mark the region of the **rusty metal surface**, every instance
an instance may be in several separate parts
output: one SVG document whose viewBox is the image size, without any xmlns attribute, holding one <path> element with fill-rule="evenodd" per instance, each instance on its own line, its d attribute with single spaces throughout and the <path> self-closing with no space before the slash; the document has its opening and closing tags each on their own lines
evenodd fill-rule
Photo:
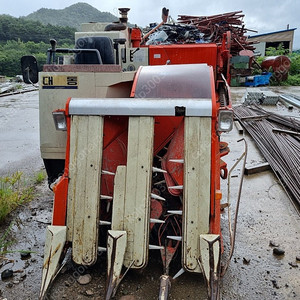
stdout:
<svg viewBox="0 0 300 300">
<path fill-rule="evenodd" d="M 271 68 L 272 68 L 275 77 L 278 82 L 284 81 L 288 78 L 288 74 L 290 67 L 291 63 L 290 59 L 287 56 L 281 55 L 278 56 L 272 56 L 266 57 L 263 61 L 261 65 L 262 69 L 268 71 L 270 67 Z"/>
</svg>

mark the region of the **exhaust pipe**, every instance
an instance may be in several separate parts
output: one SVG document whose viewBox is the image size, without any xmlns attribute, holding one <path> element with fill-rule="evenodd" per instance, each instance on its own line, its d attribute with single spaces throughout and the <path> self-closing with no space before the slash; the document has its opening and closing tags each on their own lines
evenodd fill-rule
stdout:
<svg viewBox="0 0 300 300">
<path fill-rule="evenodd" d="M 112 23 L 106 26 L 104 30 L 107 31 L 119 31 L 124 30 L 127 28 L 128 16 L 128 11 L 131 9 L 129 8 L 119 8 L 119 12 L 121 16 L 120 17 L 118 22 L 114 23 Z"/>
</svg>

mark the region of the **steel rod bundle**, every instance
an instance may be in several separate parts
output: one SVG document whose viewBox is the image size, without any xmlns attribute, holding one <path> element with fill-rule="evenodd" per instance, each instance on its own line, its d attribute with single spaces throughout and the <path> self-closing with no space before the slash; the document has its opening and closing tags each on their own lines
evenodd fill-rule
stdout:
<svg viewBox="0 0 300 300">
<path fill-rule="evenodd" d="M 269 163 L 272 169 L 284 188 L 292 199 L 300 206 L 300 139 L 298 134 L 300 131 L 300 122 L 295 119 L 285 117 L 265 111 L 258 106 L 253 107 L 239 106 L 234 108 L 235 115 L 254 140 L 259 149 L 265 158 Z"/>
</svg>

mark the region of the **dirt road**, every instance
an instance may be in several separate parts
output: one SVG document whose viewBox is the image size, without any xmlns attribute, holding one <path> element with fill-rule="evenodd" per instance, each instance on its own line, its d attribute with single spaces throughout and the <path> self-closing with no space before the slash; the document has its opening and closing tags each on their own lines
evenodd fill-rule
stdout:
<svg viewBox="0 0 300 300">
<path fill-rule="evenodd" d="M 235 252 L 227 273 L 221 282 L 222 300 L 251 299 L 300 299 L 300 263 L 295 261 L 300 255 L 300 217 L 271 171 L 267 171 L 262 173 L 245 177 L 240 209 Z M 20 253 L 10 253 L 5 257 L 14 261 L 2 261 L 0 271 L 10 268 L 16 271 L 13 278 L 6 281 L 0 281 L 0 296 L 9 300 L 20 299 L 38 299 L 43 254 L 44 234 L 44 228 L 51 220 L 51 205 L 52 195 L 45 184 L 38 187 L 37 198 L 26 207 L 22 207 L 11 216 L 11 220 L 15 220 L 10 236 L 15 239 L 15 243 L 9 247 L 10 251 L 29 250 L 33 252 L 29 259 L 21 260 Z M 49 299 L 103 299 L 105 286 L 105 255 L 100 255 L 98 264 L 90 270 L 81 267 L 75 266 L 59 276 L 50 292 Z M 125 299 L 157 299 L 159 284 L 159 278 L 162 269 L 159 259 L 158 253 L 153 253 L 151 257 L 148 267 L 141 271 L 130 271 L 122 282 L 116 298 L 125 300 L 124 295 L 135 295 Z M 205 286 L 201 275 L 185 274 L 172 282 L 170 299 L 205 299 L 206 295 Z M 242 137 L 235 128 L 231 133 L 223 135 L 222 140 L 229 142 L 231 150 L 230 154 L 224 158 L 230 168 L 243 151 L 243 143 L 236 142 Z M 248 135 L 244 134 L 249 146 L 248 165 L 254 165 L 264 160 Z M 244 92 L 243 88 L 232 89 L 233 103 L 238 104 Z M 226 226 L 227 222 L 227 208 L 221 216 L 224 230 L 225 251 L 228 251 Z M 84 273 L 91 273 L 91 282 L 86 285 L 81 285 L 77 282 L 77 278 Z M 233 175 L 232 200 L 237 192 L 238 179 L 234 176 L 240 174 L 240 165 Z M 23 166 L 27 168 L 39 168 L 40 162 L 34 167 L 29 166 L 30 162 L 21 154 L 22 163 L 14 161 L 15 166 Z M 292 114 L 299 117 L 299 110 L 289 113 L 285 107 L 278 105 L 274 110 L 284 114 Z M 273 252 L 274 244 L 278 244 L 286 253 L 281 256 L 275 256 Z M 180 267 L 173 264 L 170 272 L 173 276 Z M 300 95 L 300 87 L 289 89 L 289 91 Z M 226 200 L 226 184 L 222 187 L 224 203 Z M 32 153 L 36 160 L 39 161 L 39 153 Z M 36 138 L 38 129 L 34 128 Z M 11 144 L 7 149 L 14 149 Z M 22 145 L 24 139 L 19 138 Z M 2 225 L 1 232 L 6 229 Z M 272 89 L 279 91 L 278 87 Z M 33 92 L 32 97 L 36 97 Z M 5 168 L 0 170 L 10 170 Z"/>
</svg>

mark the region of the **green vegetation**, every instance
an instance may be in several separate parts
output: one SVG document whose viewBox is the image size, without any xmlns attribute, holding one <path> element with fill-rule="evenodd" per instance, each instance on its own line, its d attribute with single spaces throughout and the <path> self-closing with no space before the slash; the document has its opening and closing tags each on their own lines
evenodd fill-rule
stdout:
<svg viewBox="0 0 300 300">
<path fill-rule="evenodd" d="M 76 30 L 75 28 L 58 26 L 49 25 L 45 25 L 37 21 L 27 20 L 23 18 L 15 18 L 8 15 L 0 15 L 0 38 L 1 44 L 7 41 L 13 40 L 16 41 L 20 40 L 24 42 L 32 41 L 36 43 L 45 42 L 43 43 L 48 43 L 51 38 L 55 38 L 59 44 L 68 43 L 73 43 L 74 39 L 74 33 Z"/>
<path fill-rule="evenodd" d="M 46 55 L 47 49 L 51 46 L 43 42 L 36 43 L 31 41 L 27 42 L 24 42 L 19 39 L 18 41 L 12 40 L 2 44 L 0 42 L 0 74 L 8 76 L 14 76 L 21 73 L 21 69 L 20 60 L 23 55 L 34 55 L 37 59 L 40 70 L 42 70 L 43 65 L 46 63 Z M 73 48 L 73 44 L 59 44 L 59 47 Z"/>
<path fill-rule="evenodd" d="M 43 182 L 45 180 L 46 176 L 46 175 L 45 171 L 40 171 L 35 175 L 34 182 L 35 184 L 39 184 Z"/>
<path fill-rule="evenodd" d="M 43 8 L 25 17 L 26 20 L 31 20 L 38 21 L 44 24 L 50 24 L 55 25 L 75 27 L 77 29 L 79 29 L 82 23 L 93 22 L 111 22 L 116 21 L 119 19 L 110 13 L 106 12 L 102 12 L 98 10 L 92 6 L 86 3 L 77 3 L 63 9 L 49 9 Z"/>
<path fill-rule="evenodd" d="M 9 238 L 13 224 L 13 222 L 11 222 L 9 226 L 5 231 L 0 238 L 0 256 L 5 255 L 3 254 L 7 253 L 7 248 L 14 242 Z"/>
<path fill-rule="evenodd" d="M 284 48 L 282 43 L 281 42 L 277 48 L 273 47 L 270 47 L 266 48 L 266 56 L 271 56 L 286 55 L 288 54 L 288 50 Z"/>
<path fill-rule="evenodd" d="M 32 200 L 33 198 L 33 191 L 34 191 L 33 187 L 29 187 L 25 185 L 22 179 L 22 172 L 15 172 L 12 176 L 0 177 L 0 224 L 4 220 L 7 215 L 17 207 L 22 204 Z"/>
<path fill-rule="evenodd" d="M 17 172 L 10 176 L 0 177 L 0 225 L 12 211 L 20 205 L 27 203 L 33 199 L 34 195 L 34 185 L 42 183 L 46 178 L 46 174 L 44 170 L 37 173 L 30 181 L 30 184 L 26 184 L 22 178 L 22 172 Z M 7 248 L 13 244 L 13 240 L 11 237 L 11 230 L 13 225 L 17 224 L 17 220 L 12 221 L 8 227 L 5 231 L 0 237 L 0 260 L 1 256 L 7 253 L 17 252 L 24 253 L 34 253 L 31 251 L 20 250 L 14 251 L 7 251 Z"/>
<path fill-rule="evenodd" d="M 79 27 L 81 23 L 90 22 L 109 22 L 116 21 L 118 18 L 109 13 L 100 11 L 86 3 L 78 3 L 61 10 L 49 9 L 43 8 L 25 17 L 15 18 L 8 15 L 0 15 L 0 75 L 4 75 L 12 77 L 21 73 L 20 59 L 24 55 L 34 55 L 37 59 L 40 70 L 41 70 L 46 61 L 46 51 L 50 47 L 49 40 L 52 38 L 56 39 L 58 48 L 74 48 L 74 36 L 75 32 Z"/>
<path fill-rule="evenodd" d="M 289 55 L 289 57 L 291 61 L 291 65 L 288 78 L 287 81 L 286 81 L 281 84 L 285 85 L 300 86 L 300 51 L 298 52 L 293 52 L 293 53 Z"/>
<path fill-rule="evenodd" d="M 74 35 L 75 29 L 73 28 L 56 26 L 50 25 L 46 26 L 36 21 L 26 20 L 22 18 L 16 18 L 5 15 L 0 15 L 0 75 L 4 75 L 13 77 L 14 76 L 21 73 L 21 69 L 20 60 L 23 55 L 34 55 L 37 59 L 41 71 L 46 61 L 46 54 L 47 50 L 50 46 L 49 42 L 50 38 L 56 38 L 59 47 L 73 48 L 74 42 Z"/>
</svg>

